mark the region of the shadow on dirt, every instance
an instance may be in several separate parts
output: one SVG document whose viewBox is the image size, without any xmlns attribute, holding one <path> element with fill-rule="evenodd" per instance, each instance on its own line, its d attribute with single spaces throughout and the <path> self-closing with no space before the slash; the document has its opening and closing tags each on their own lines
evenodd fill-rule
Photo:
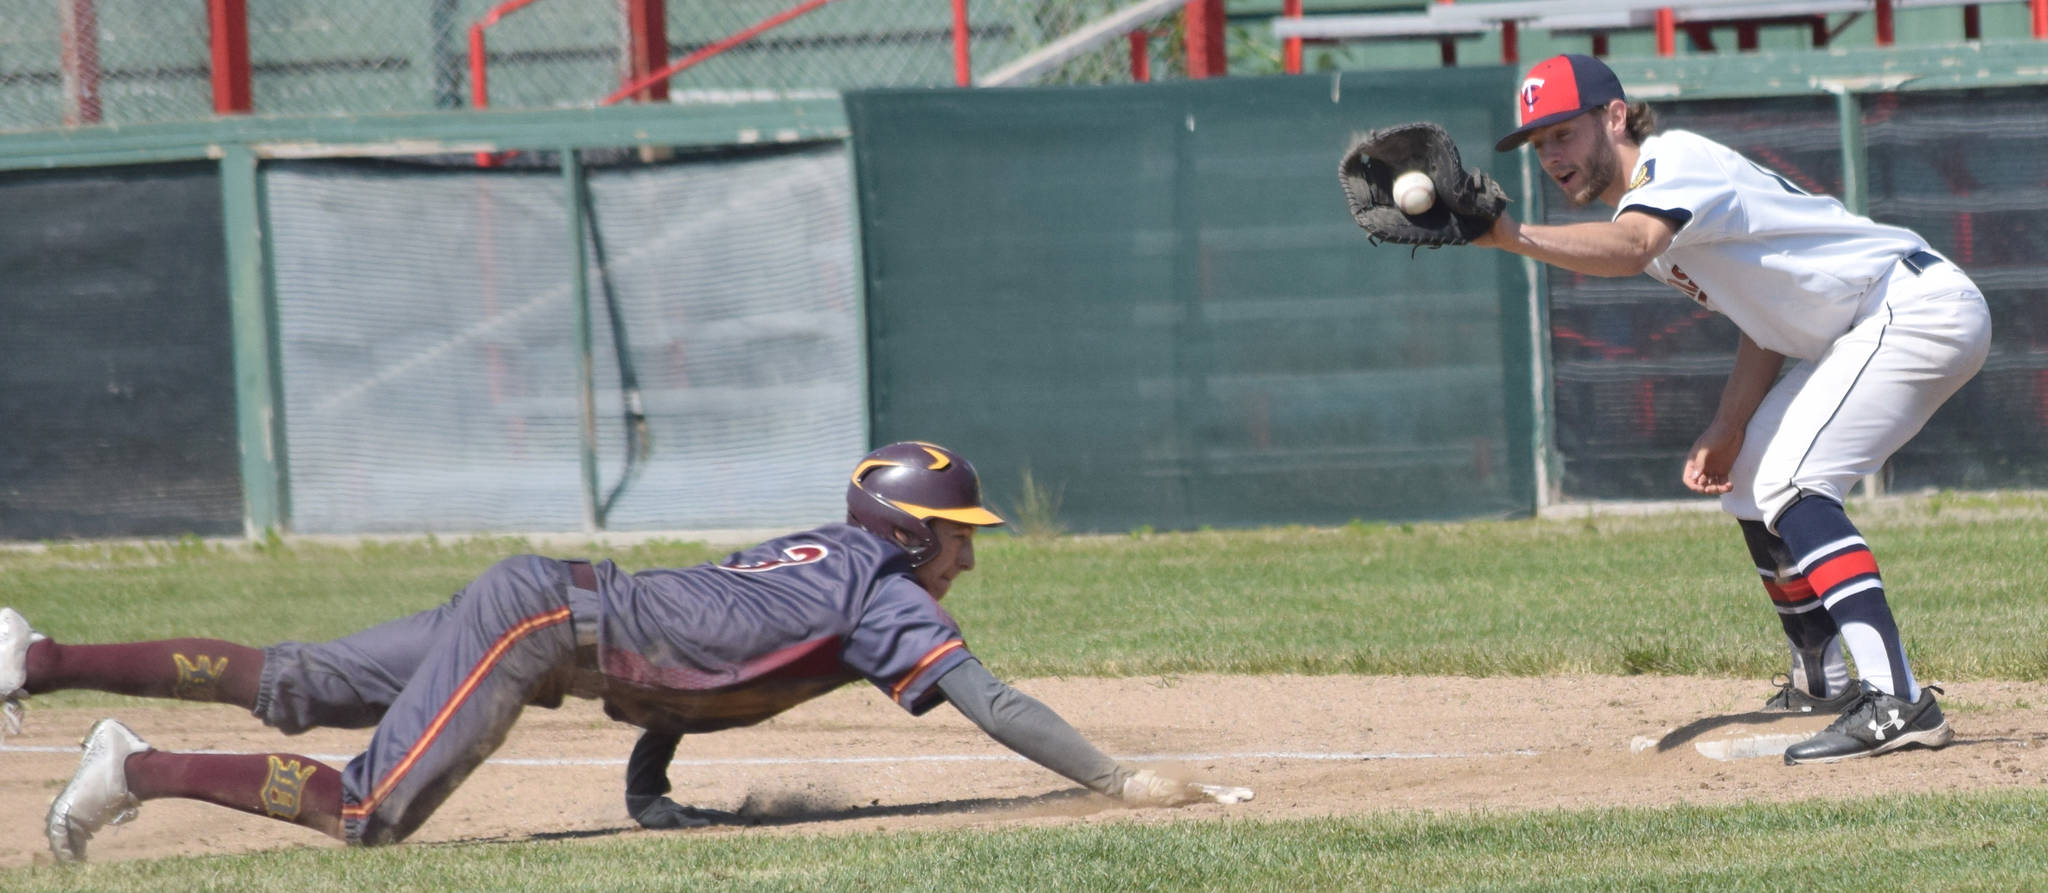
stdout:
<svg viewBox="0 0 2048 893">
<path fill-rule="evenodd" d="M 1812 721 L 1818 717 L 1813 714 L 1751 712 L 1747 712 L 1702 718 L 1669 731 L 1657 740 L 1655 750 L 1660 753 L 1688 745 L 1711 732 L 1733 726 L 1763 726 L 1781 724 L 1775 731 L 1790 733 L 1812 731 Z"/>
<path fill-rule="evenodd" d="M 1075 816 L 1117 808 L 1113 802 L 1083 789 L 1071 788 L 1031 796 L 957 799 L 918 803 L 849 805 L 821 802 L 798 794 L 749 795 L 736 812 L 691 808 L 692 812 L 709 820 L 704 827 L 742 827 L 783 826 L 875 818 L 926 817 L 934 815 L 1044 813 Z M 642 830 L 636 826 L 623 824 L 619 827 L 541 832 L 522 838 L 539 841 L 603 838 Z M 467 845 L 508 842 L 505 838 L 480 837 L 446 841 L 435 845 Z"/>
<path fill-rule="evenodd" d="M 812 801 L 800 795 L 761 796 L 750 794 L 737 811 L 738 823 L 749 825 L 787 825 L 869 818 L 893 818 L 954 814 L 1030 812 L 1046 807 L 1057 808 L 1062 815 L 1074 815 L 1114 808 L 1111 802 L 1084 789 L 1068 788 L 1032 796 L 957 799 L 921 803 L 845 805 Z"/>
</svg>

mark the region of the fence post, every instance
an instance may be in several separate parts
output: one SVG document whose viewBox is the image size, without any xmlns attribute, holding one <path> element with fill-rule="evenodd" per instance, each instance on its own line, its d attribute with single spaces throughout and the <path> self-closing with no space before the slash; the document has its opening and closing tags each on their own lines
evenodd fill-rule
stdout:
<svg viewBox="0 0 2048 893">
<path fill-rule="evenodd" d="M 624 81 L 630 83 L 638 81 L 667 64 L 667 45 L 665 15 L 665 0 L 626 0 L 629 37 L 627 74 Z M 645 102 L 659 102 L 668 100 L 669 83 L 664 79 L 651 82 L 633 98 Z"/>
<path fill-rule="evenodd" d="M 576 349 L 579 403 L 580 456 L 585 530 L 594 532 L 600 529 L 593 357 L 593 341 L 588 283 L 588 260 L 582 197 L 587 185 L 583 166 L 574 146 L 561 149 L 570 236 L 572 246 L 570 275 Z"/>
<path fill-rule="evenodd" d="M 953 0 L 953 49 L 956 85 L 964 87 L 972 86 L 970 47 L 971 32 L 968 11 L 968 0 Z"/>
<path fill-rule="evenodd" d="M 59 14 L 61 21 L 60 74 L 66 105 L 64 123 L 68 126 L 99 123 L 102 116 L 97 22 L 95 0 L 59 0 Z"/>
<path fill-rule="evenodd" d="M 289 525 L 289 495 L 275 301 L 272 293 L 265 245 L 259 159 L 248 145 L 226 144 L 219 165 L 223 205 L 240 466 L 246 535 L 255 540 L 269 530 L 284 531 Z"/>
<path fill-rule="evenodd" d="M 1195 79 L 1224 76 L 1227 72 L 1227 57 L 1225 45 L 1226 23 L 1223 0 L 1192 0 L 1184 8 L 1189 77 Z"/>
<path fill-rule="evenodd" d="M 1860 96 L 1844 85 L 1835 84 L 1828 87 L 1835 97 L 1838 117 L 1842 176 L 1842 203 L 1852 214 L 1868 215 L 1867 153 L 1861 119 L 1862 114 Z M 1867 498 L 1883 495 L 1885 488 L 1885 467 L 1863 478 L 1863 493 Z"/>
<path fill-rule="evenodd" d="M 1288 37 L 1283 44 L 1283 71 L 1288 74 L 1300 74 L 1302 70 L 1303 42 L 1300 37 Z M 1283 16 L 1290 18 L 1299 19 L 1303 13 L 1302 0 L 1283 0 Z"/>
<path fill-rule="evenodd" d="M 217 114 L 246 114 L 252 110 L 251 76 L 248 40 L 246 0 L 209 0 L 209 13 L 211 60 L 211 76 L 214 110 Z"/>
</svg>

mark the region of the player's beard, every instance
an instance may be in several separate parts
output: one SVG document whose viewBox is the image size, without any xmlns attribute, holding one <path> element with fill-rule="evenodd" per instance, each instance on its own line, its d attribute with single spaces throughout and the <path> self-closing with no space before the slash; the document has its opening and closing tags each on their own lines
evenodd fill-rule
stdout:
<svg viewBox="0 0 2048 893">
<path fill-rule="evenodd" d="M 1619 159 L 1611 141 L 1603 138 L 1596 140 L 1596 145 L 1585 165 L 1581 166 L 1583 186 L 1567 193 L 1567 198 L 1573 207 L 1582 207 L 1599 198 L 1615 181 Z"/>
</svg>

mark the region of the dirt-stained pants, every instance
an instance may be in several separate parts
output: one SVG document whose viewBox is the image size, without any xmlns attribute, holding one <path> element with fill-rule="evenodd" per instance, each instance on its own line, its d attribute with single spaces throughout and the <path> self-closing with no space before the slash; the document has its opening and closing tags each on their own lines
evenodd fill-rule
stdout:
<svg viewBox="0 0 2048 893">
<path fill-rule="evenodd" d="M 320 726 L 357 727 L 376 724 L 369 746 L 343 769 L 343 821 L 350 843 L 393 843 L 411 834 L 502 741 L 538 688 L 577 661 L 576 620 L 588 621 L 596 596 L 575 586 L 570 563 L 526 554 L 498 562 L 441 606 L 324 644 L 285 643 L 269 648 L 255 710 L 257 717 L 289 734 Z"/>
</svg>

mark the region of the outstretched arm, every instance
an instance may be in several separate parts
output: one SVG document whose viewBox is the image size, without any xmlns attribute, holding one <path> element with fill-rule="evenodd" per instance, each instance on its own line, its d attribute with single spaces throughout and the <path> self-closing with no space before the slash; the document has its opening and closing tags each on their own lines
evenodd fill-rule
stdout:
<svg viewBox="0 0 2048 893">
<path fill-rule="evenodd" d="M 1506 213 L 1497 218 L 1492 231 L 1472 244 L 1493 247 L 1588 275 L 1615 277 L 1637 275 L 1668 248 L 1678 228 L 1671 221 L 1640 211 L 1628 211 L 1613 221 L 1555 225 L 1522 224 Z"/>
<path fill-rule="evenodd" d="M 1136 805 L 1178 805 L 1206 800 L 1230 804 L 1252 798 L 1250 789 L 1193 783 L 1165 777 L 1148 770 L 1133 770 L 1123 766 L 1088 742 L 1074 728 L 1043 703 L 998 681 L 976 660 L 967 660 L 950 670 L 936 682 L 938 687 L 959 711 L 998 742 L 1042 766 L 1099 793 L 1110 795 Z"/>
</svg>

